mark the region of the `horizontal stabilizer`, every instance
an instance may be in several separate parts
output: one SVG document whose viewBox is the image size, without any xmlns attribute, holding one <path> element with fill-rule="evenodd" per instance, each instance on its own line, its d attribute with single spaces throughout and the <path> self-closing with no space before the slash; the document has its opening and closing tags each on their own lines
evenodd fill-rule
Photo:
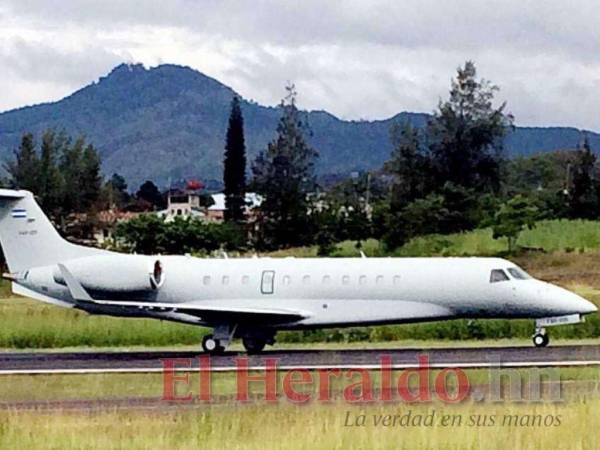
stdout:
<svg viewBox="0 0 600 450">
<path fill-rule="evenodd" d="M 26 191 L 13 190 L 7 189 L 0 189 L 0 199 L 20 199 L 25 197 L 26 195 Z"/>
<path fill-rule="evenodd" d="M 58 264 L 59 269 L 68 288 L 73 299 L 77 301 L 94 301 L 85 290 L 79 281 L 78 282 L 68 269 L 62 264 Z"/>
</svg>

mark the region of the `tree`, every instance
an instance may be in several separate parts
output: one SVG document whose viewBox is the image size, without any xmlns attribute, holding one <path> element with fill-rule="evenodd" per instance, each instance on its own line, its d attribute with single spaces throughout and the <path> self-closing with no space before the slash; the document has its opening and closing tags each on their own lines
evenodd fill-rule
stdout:
<svg viewBox="0 0 600 450">
<path fill-rule="evenodd" d="M 502 205 L 495 215 L 493 221 L 492 226 L 493 238 L 497 239 L 502 237 L 506 237 L 508 241 L 508 250 L 510 254 L 515 250 L 517 240 L 521 232 L 525 229 L 531 229 L 535 227 L 535 222 L 539 216 L 539 211 L 527 198 L 520 195 L 517 195 Z"/>
<path fill-rule="evenodd" d="M 384 164 L 384 170 L 394 177 L 390 201 L 394 209 L 400 209 L 416 199 L 424 197 L 432 191 L 434 186 L 434 181 L 432 177 L 432 162 L 428 150 L 424 148 L 419 130 L 413 127 L 409 123 L 393 125 L 391 129 L 391 138 L 394 149 L 390 160 Z"/>
<path fill-rule="evenodd" d="M 101 166 L 100 158 L 96 150 L 93 145 L 90 144 L 85 147 L 82 156 L 81 168 L 82 172 L 81 179 L 83 182 L 80 188 L 81 190 L 81 207 L 84 211 L 95 208 L 100 198 L 102 185 Z"/>
<path fill-rule="evenodd" d="M 587 135 L 585 135 L 582 143 L 576 154 L 575 160 L 571 168 L 571 182 L 568 190 L 569 212 L 570 217 L 575 218 L 587 218 L 589 219 L 598 217 L 598 194 L 597 183 L 594 179 L 594 172 L 596 165 L 596 157 L 592 152 Z"/>
<path fill-rule="evenodd" d="M 127 184 L 125 180 L 121 175 L 114 173 L 110 179 L 106 182 L 105 187 L 105 196 L 108 200 L 108 207 L 111 208 L 118 207 L 116 208 L 121 208 L 129 202 L 130 198 L 129 194 L 127 190 L 128 188 Z"/>
<path fill-rule="evenodd" d="M 59 167 L 64 181 L 62 198 L 64 210 L 70 212 L 82 212 L 82 193 L 85 182 L 83 175 L 83 155 L 85 144 L 85 139 L 80 137 L 72 144 L 66 145 L 62 153 Z"/>
<path fill-rule="evenodd" d="M 224 172 L 225 216 L 225 221 L 238 222 L 243 222 L 245 218 L 245 211 L 246 163 L 243 118 L 240 105 L 240 100 L 236 94 L 232 100 L 228 128 L 226 138 L 224 165 Z"/>
<path fill-rule="evenodd" d="M 136 193 L 136 198 L 143 201 L 147 202 L 155 208 L 153 209 L 161 209 L 164 205 L 164 200 L 162 195 L 157 186 L 151 181 L 147 180 L 141 185 Z"/>
<path fill-rule="evenodd" d="M 382 237 L 386 248 L 393 249 L 401 246 L 413 237 L 422 234 L 430 234 L 439 232 L 443 223 L 448 220 L 450 214 L 444 203 L 444 196 L 433 193 L 425 197 L 414 200 L 399 211 L 389 212 L 385 218 L 385 231 Z"/>
<path fill-rule="evenodd" d="M 10 176 L 10 185 L 16 188 L 28 190 L 33 192 L 37 191 L 39 176 L 39 160 L 35 148 L 34 139 L 32 133 L 27 133 L 22 136 L 21 143 L 17 151 L 15 151 L 15 160 L 6 164 L 6 169 Z"/>
<path fill-rule="evenodd" d="M 485 80 L 476 80 L 476 69 L 473 62 L 467 61 L 463 67 L 458 68 L 456 78 L 452 82 L 449 99 L 439 104 L 438 110 L 434 114 L 427 127 L 427 137 L 437 182 L 442 186 L 446 181 L 468 189 L 489 192 L 497 192 L 500 186 L 501 166 L 503 146 L 503 139 L 513 123 L 512 115 L 504 113 L 505 103 L 497 107 L 493 106 L 494 94 L 499 88 Z"/>
<path fill-rule="evenodd" d="M 265 199 L 261 205 L 258 220 L 259 227 L 258 246 L 271 249 L 304 244 L 310 240 L 311 226 L 308 210 L 309 204 L 308 194 L 316 190 L 316 181 L 314 175 L 314 162 L 318 154 L 306 141 L 307 126 L 296 106 L 296 91 L 293 85 L 286 86 L 287 94 L 281 105 L 282 115 L 277 127 L 277 136 L 268 146 L 267 150 L 258 155 L 252 167 L 253 177 L 253 185 L 258 193 Z"/>
<path fill-rule="evenodd" d="M 191 253 L 203 251 L 213 251 L 221 248 L 232 250 L 243 248 L 245 244 L 244 234 L 238 224 L 222 223 L 207 223 L 194 218 L 175 217 L 172 221 L 166 222 L 156 214 L 142 214 L 136 218 L 118 224 L 115 234 L 116 242 L 128 250 L 143 254 L 155 254 L 159 253 L 176 254 Z"/>
<path fill-rule="evenodd" d="M 388 216 L 383 221 L 388 228 L 383 234 L 387 247 L 400 245 L 415 235 L 427 232 L 448 233 L 470 229 L 481 221 L 480 213 L 485 207 L 479 200 L 483 194 L 497 195 L 500 190 L 504 161 L 502 155 L 504 137 L 513 124 L 513 116 L 504 113 L 505 104 L 493 107 L 494 93 L 499 89 L 485 80 L 477 80 L 475 65 L 468 60 L 463 67 L 458 68 L 457 75 L 452 81 L 449 99 L 439 103 L 438 109 L 421 132 L 406 124 L 402 126 L 395 125 L 391 133 L 394 150 L 391 160 L 384 166 L 385 170 L 394 177 L 390 195 Z M 378 216 L 376 230 L 383 220 Z M 417 214 L 423 214 L 424 221 L 418 220 Z"/>
<path fill-rule="evenodd" d="M 61 149 L 61 142 L 64 137 L 57 137 L 53 130 L 47 130 L 42 136 L 42 140 L 40 156 L 38 185 L 36 190 L 41 205 L 43 209 L 53 216 L 62 208 L 62 178 L 59 170 L 57 166 L 57 162 Z"/>
</svg>

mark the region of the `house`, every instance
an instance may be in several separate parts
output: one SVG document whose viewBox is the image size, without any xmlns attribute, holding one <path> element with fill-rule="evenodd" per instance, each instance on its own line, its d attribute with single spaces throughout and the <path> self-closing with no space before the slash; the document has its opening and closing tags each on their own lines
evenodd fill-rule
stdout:
<svg viewBox="0 0 600 450">
<path fill-rule="evenodd" d="M 174 190 L 169 192 L 167 208 L 156 213 L 167 221 L 171 221 L 176 217 L 181 217 L 185 218 L 192 217 L 200 220 L 212 222 L 223 222 L 226 208 L 225 203 L 225 193 L 211 194 L 212 204 L 206 207 L 207 201 L 195 190 Z M 252 218 L 255 210 L 262 202 L 262 197 L 255 193 L 246 193 L 245 198 L 246 206 L 245 213 L 248 218 Z"/>
<path fill-rule="evenodd" d="M 213 204 L 207 208 L 206 216 L 206 220 L 216 222 L 223 222 L 226 209 L 225 202 L 225 193 L 212 194 Z M 261 204 L 263 200 L 261 196 L 255 193 L 245 193 L 245 204 L 246 202 L 245 214 L 247 218 L 251 218 L 253 216 L 254 212 Z"/>
<path fill-rule="evenodd" d="M 72 242 L 83 245 L 96 246 L 102 246 L 112 239 L 115 230 L 119 222 L 125 222 L 137 217 L 141 214 L 137 212 L 122 211 L 114 209 L 100 211 L 96 214 L 84 213 L 74 213 L 70 214 L 62 221 L 61 230 L 68 238 Z"/>
<path fill-rule="evenodd" d="M 184 218 L 191 217 L 198 218 L 202 220 L 206 219 L 206 207 L 202 206 L 200 196 L 196 190 L 171 190 L 168 195 L 168 199 L 167 208 L 157 213 L 158 215 L 162 217 L 168 222 L 179 216 Z"/>
<path fill-rule="evenodd" d="M 135 212 L 124 211 L 109 209 L 111 210 L 100 211 L 97 215 L 93 233 L 94 240 L 101 245 L 111 239 L 118 223 L 125 222 L 138 217 L 141 213 Z"/>
</svg>

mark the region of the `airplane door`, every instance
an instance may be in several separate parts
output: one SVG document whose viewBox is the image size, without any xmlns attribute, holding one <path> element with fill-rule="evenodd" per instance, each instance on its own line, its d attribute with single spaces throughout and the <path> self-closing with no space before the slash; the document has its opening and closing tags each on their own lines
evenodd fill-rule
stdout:
<svg viewBox="0 0 600 450">
<path fill-rule="evenodd" d="M 263 271 L 262 275 L 261 286 L 261 293 L 264 294 L 273 294 L 274 292 L 274 284 L 275 272 L 273 271 Z"/>
</svg>

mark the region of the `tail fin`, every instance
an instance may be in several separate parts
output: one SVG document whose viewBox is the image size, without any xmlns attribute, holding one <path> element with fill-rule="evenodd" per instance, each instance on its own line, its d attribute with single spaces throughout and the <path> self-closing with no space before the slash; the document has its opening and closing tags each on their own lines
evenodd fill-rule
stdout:
<svg viewBox="0 0 600 450">
<path fill-rule="evenodd" d="M 66 260 L 100 253 L 105 251 L 93 248 L 80 246 L 68 242 L 62 238 L 36 202 L 31 192 L 20 190 L 14 190 L 0 189 L 0 241 L 9 269 L 13 273 L 39 266 L 52 265 Z"/>
</svg>

